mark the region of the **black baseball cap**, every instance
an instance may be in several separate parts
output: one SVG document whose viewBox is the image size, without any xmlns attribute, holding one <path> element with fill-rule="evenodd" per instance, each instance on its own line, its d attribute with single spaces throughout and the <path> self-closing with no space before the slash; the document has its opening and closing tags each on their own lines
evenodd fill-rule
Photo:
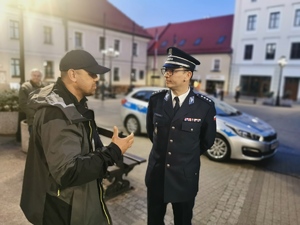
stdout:
<svg viewBox="0 0 300 225">
<path fill-rule="evenodd" d="M 167 50 L 168 55 L 167 59 L 164 64 L 163 67 L 168 68 L 179 68 L 181 67 L 189 69 L 190 71 L 194 71 L 196 66 L 196 65 L 200 65 L 200 62 L 196 59 L 190 55 L 183 51 L 175 47 L 169 47 Z"/>
<path fill-rule="evenodd" d="M 110 69 L 100 65 L 98 63 L 95 59 L 89 52 L 82 50 L 72 50 L 68 52 L 67 52 L 63 58 L 61 60 L 59 66 L 60 71 L 67 71 L 70 69 L 79 70 L 77 69 L 82 69 L 88 72 L 95 74 L 103 74 L 109 71 L 110 71 Z"/>
</svg>

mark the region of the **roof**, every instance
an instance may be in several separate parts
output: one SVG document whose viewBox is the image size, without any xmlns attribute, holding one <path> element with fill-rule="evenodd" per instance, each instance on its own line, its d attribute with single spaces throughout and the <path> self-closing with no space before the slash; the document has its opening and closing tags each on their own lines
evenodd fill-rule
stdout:
<svg viewBox="0 0 300 225">
<path fill-rule="evenodd" d="M 140 26 L 106 0 L 49 0 L 45 1 L 35 0 L 27 0 L 25 8 L 30 10 L 49 15 L 65 18 L 65 19 L 98 27 L 104 27 L 113 30 L 134 35 L 151 39 L 152 38 L 145 29 Z M 12 1 L 11 1 L 10 5 L 16 4 Z"/>
<path fill-rule="evenodd" d="M 155 45 L 157 48 L 157 55 L 166 55 L 167 48 L 171 46 L 175 46 L 186 52 L 190 54 L 201 54 L 224 53 L 232 53 L 231 45 L 231 41 L 233 25 L 233 15 L 226 15 L 222 16 L 197 20 L 172 24 L 172 22 L 166 26 L 162 27 L 153 27 L 147 29 L 148 33 L 152 35 L 153 38 L 149 45 L 148 51 L 148 55 L 154 55 Z M 159 32 L 158 33 L 158 42 L 156 46 L 155 44 L 155 31 Z"/>
</svg>

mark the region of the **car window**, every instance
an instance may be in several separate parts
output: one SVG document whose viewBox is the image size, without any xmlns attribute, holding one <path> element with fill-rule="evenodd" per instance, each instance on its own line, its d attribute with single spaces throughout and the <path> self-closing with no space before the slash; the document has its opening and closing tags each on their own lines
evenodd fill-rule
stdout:
<svg viewBox="0 0 300 225">
<path fill-rule="evenodd" d="M 214 101 L 216 110 L 216 114 L 220 116 L 232 116 L 239 115 L 242 113 L 235 108 L 226 103 L 226 102 L 218 100 L 217 98 L 211 97 L 210 98 Z"/>
<path fill-rule="evenodd" d="M 149 100 L 151 96 L 154 91 L 150 90 L 145 91 L 144 89 L 143 91 L 139 91 L 135 93 L 132 97 L 132 98 L 140 100 L 145 102 L 149 102 Z"/>
</svg>

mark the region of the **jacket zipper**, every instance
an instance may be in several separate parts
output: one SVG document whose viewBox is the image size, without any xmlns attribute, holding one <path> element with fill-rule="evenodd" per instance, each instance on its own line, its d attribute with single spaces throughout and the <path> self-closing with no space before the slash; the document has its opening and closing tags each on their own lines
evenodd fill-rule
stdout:
<svg viewBox="0 0 300 225">
<path fill-rule="evenodd" d="M 103 194 L 103 188 L 100 182 L 98 182 L 98 179 L 97 181 L 99 188 L 99 194 L 100 194 L 99 198 L 103 212 L 104 213 L 106 218 L 109 225 L 111 224 L 111 220 L 109 215 L 109 211 L 108 213 L 107 208 L 104 201 Z M 95 145 L 94 141 L 92 137 L 94 136 L 92 134 L 93 130 L 91 125 L 91 121 L 89 121 L 90 135 L 90 142 L 92 145 L 92 151 L 95 151 L 95 146 L 93 145 Z"/>
</svg>

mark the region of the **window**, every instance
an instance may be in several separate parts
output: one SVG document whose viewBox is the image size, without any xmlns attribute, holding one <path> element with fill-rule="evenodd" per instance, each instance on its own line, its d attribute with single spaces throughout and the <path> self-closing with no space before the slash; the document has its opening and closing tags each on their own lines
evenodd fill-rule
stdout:
<svg viewBox="0 0 300 225">
<path fill-rule="evenodd" d="M 136 69 L 132 69 L 131 72 L 131 81 L 136 81 Z"/>
<path fill-rule="evenodd" d="M 275 29 L 279 28 L 279 24 L 280 14 L 279 12 L 274 12 L 270 14 L 269 27 L 269 29 Z"/>
<path fill-rule="evenodd" d="M 13 39 L 19 39 L 19 23 L 18 21 L 10 20 L 10 38 Z"/>
<path fill-rule="evenodd" d="M 12 58 L 11 61 L 11 76 L 14 77 L 20 77 L 20 60 L 16 58 Z"/>
<path fill-rule="evenodd" d="M 300 9 L 298 9 L 295 11 L 294 26 L 296 27 L 300 27 Z"/>
<path fill-rule="evenodd" d="M 179 46 L 183 46 L 186 42 L 186 41 L 187 40 L 183 39 L 179 42 Z"/>
<path fill-rule="evenodd" d="M 213 64 L 213 71 L 220 71 L 220 59 L 214 59 Z"/>
<path fill-rule="evenodd" d="M 52 44 L 52 28 L 47 26 L 44 26 L 44 43 L 47 44 Z"/>
<path fill-rule="evenodd" d="M 141 70 L 139 72 L 139 79 L 142 80 L 144 79 L 144 72 L 145 71 Z"/>
<path fill-rule="evenodd" d="M 247 26 L 247 30 L 250 31 L 252 31 L 256 29 L 256 24 L 257 16 L 255 15 L 252 15 L 248 16 Z"/>
<path fill-rule="evenodd" d="M 133 43 L 133 47 L 132 52 L 133 52 L 133 56 L 137 56 L 138 55 L 137 52 L 137 45 L 138 47 L 137 43 Z"/>
<path fill-rule="evenodd" d="M 196 45 L 200 45 L 201 41 L 202 43 L 202 38 L 197 38 L 194 43 L 195 47 Z"/>
<path fill-rule="evenodd" d="M 219 38 L 217 42 L 217 44 L 220 44 L 224 42 L 226 38 L 226 36 L 223 36 L 219 37 Z"/>
<path fill-rule="evenodd" d="M 45 68 L 44 74 L 45 72 L 45 78 L 54 78 L 54 72 L 53 67 L 54 69 L 53 62 L 54 61 L 46 61 L 44 64 L 44 70 Z"/>
<path fill-rule="evenodd" d="M 274 43 L 270 43 L 266 45 L 266 54 L 265 59 L 269 60 L 273 60 L 275 57 L 276 48 L 276 44 Z"/>
<path fill-rule="evenodd" d="M 164 40 L 166 41 L 164 41 L 161 43 L 161 47 L 163 47 L 167 46 L 168 41 Z"/>
<path fill-rule="evenodd" d="M 99 40 L 99 49 L 100 51 L 105 50 L 105 37 L 100 37 Z"/>
<path fill-rule="evenodd" d="M 296 43 L 292 43 L 290 57 L 290 59 L 300 59 L 300 42 Z"/>
<path fill-rule="evenodd" d="M 82 48 L 82 33 L 78 32 L 75 32 L 75 48 Z"/>
<path fill-rule="evenodd" d="M 120 40 L 114 40 L 114 50 L 116 51 L 120 51 Z"/>
<path fill-rule="evenodd" d="M 244 60 L 251 60 L 252 59 L 253 45 L 245 45 Z"/>
<path fill-rule="evenodd" d="M 118 67 L 114 67 L 113 72 L 113 80 L 115 81 L 119 81 L 120 80 L 119 73 L 119 68 Z"/>
<path fill-rule="evenodd" d="M 140 91 L 136 93 L 132 96 L 132 98 L 140 100 L 147 102 L 149 102 L 149 100 L 152 95 L 154 91 L 152 90 L 148 90 L 150 91 Z"/>
</svg>

